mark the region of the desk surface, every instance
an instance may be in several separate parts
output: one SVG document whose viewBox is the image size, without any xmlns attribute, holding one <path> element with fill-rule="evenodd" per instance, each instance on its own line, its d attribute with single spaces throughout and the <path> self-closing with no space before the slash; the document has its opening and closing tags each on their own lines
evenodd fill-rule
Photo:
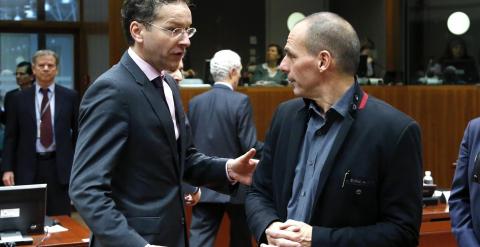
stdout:
<svg viewBox="0 0 480 247">
<path fill-rule="evenodd" d="M 455 239 L 451 231 L 451 228 L 448 204 L 443 203 L 433 206 L 427 206 L 423 208 L 422 223 L 420 229 L 419 247 L 448 247 L 457 246 Z"/>
<path fill-rule="evenodd" d="M 35 235 L 32 236 L 34 241 L 32 246 L 48 246 L 63 247 L 67 246 L 72 247 L 87 247 L 89 242 L 85 242 L 84 239 L 88 239 L 90 234 L 89 230 L 71 218 L 67 216 L 56 216 L 52 218 L 57 220 L 61 226 L 62 226 L 70 230 L 65 232 L 51 233 L 49 237 L 45 239 L 41 242 L 44 236 L 43 234 Z"/>
<path fill-rule="evenodd" d="M 444 220 L 449 221 L 450 216 L 449 215 L 449 209 L 448 204 L 442 203 L 439 204 L 434 206 L 427 206 L 423 208 L 422 221 L 422 222 L 435 221 Z"/>
</svg>

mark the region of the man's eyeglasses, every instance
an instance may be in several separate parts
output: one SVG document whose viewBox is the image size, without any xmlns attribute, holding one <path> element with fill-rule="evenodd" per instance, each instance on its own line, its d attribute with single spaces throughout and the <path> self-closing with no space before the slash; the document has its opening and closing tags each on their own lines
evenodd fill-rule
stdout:
<svg viewBox="0 0 480 247">
<path fill-rule="evenodd" d="M 177 38 L 184 34 L 184 33 L 190 38 L 197 32 L 196 28 L 179 28 L 169 29 L 159 26 L 156 25 L 152 23 L 150 23 L 148 24 L 158 29 L 163 31 L 170 32 L 172 38 Z"/>
</svg>

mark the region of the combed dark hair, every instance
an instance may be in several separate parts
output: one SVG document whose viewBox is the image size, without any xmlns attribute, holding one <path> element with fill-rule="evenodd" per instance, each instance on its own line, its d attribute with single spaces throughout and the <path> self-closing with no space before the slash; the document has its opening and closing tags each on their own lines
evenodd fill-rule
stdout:
<svg viewBox="0 0 480 247">
<path fill-rule="evenodd" d="M 155 11 L 159 5 L 160 6 L 166 5 L 172 3 L 181 2 L 185 3 L 189 6 L 189 0 L 124 0 L 121 11 L 122 24 L 125 37 L 126 37 L 127 43 L 130 46 L 134 44 L 134 41 L 130 33 L 130 24 L 132 21 L 136 21 L 146 25 L 147 28 L 150 28 L 148 24 L 154 21 L 156 17 Z"/>
<path fill-rule="evenodd" d="M 277 59 L 277 65 L 279 65 L 280 64 L 282 60 L 284 55 L 283 54 L 283 48 L 279 45 L 274 43 L 270 43 L 267 48 L 274 47 L 277 49 L 277 53 L 279 54 L 279 59 Z"/>
<path fill-rule="evenodd" d="M 305 38 L 305 45 L 307 49 L 311 54 L 316 55 L 322 50 L 326 50 L 330 52 L 335 60 L 341 71 L 353 75 L 356 73 L 359 62 L 360 52 L 360 42 L 356 32 L 352 26 L 345 19 L 334 13 L 328 12 L 318 12 L 307 17 L 302 21 L 306 21 L 309 26 Z"/>
<path fill-rule="evenodd" d="M 29 62 L 25 61 L 18 63 L 16 67 L 18 67 L 16 68 L 26 67 L 26 73 L 29 75 L 33 75 L 32 66 L 33 65 Z"/>
</svg>

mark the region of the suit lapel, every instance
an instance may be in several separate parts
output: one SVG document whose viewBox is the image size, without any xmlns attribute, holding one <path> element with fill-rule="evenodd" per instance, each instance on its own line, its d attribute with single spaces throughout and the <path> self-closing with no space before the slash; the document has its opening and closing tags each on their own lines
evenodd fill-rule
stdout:
<svg viewBox="0 0 480 247">
<path fill-rule="evenodd" d="M 147 100 L 152 108 L 153 112 L 157 117 L 160 123 L 160 127 L 163 128 L 166 134 L 171 150 L 174 154 L 178 153 L 173 123 L 168 107 L 163 100 L 159 94 L 157 90 L 138 66 L 128 54 L 129 53 L 125 52 L 121 59 L 121 62 L 124 66 L 132 75 L 135 79 L 137 83 L 141 86 L 141 90 Z M 178 163 L 178 159 L 177 155 L 171 155 L 175 158 L 174 162 Z"/>
<path fill-rule="evenodd" d="M 352 125 L 354 121 L 350 114 L 346 114 L 348 115 L 342 120 L 341 126 L 330 151 L 327 157 L 323 168 L 320 175 L 316 192 L 315 200 L 312 209 L 315 210 L 318 200 L 322 193 L 327 180 L 329 176 L 335 161 L 338 153 L 343 144 Z M 313 211 L 312 213 L 311 215 L 313 215 Z"/>
<path fill-rule="evenodd" d="M 293 120 L 292 119 L 292 124 L 289 139 L 289 146 L 298 148 L 287 153 L 286 156 L 286 166 L 284 179 L 285 179 L 283 190 L 282 194 L 285 195 L 285 204 L 283 208 L 287 208 L 288 201 L 291 197 L 292 190 L 293 180 L 295 176 L 295 169 L 298 163 L 299 157 L 299 152 L 301 148 L 307 125 L 308 117 L 308 113 L 307 108 L 303 107 L 298 110 Z M 285 213 L 286 216 L 286 210 Z"/>
<path fill-rule="evenodd" d="M 31 103 L 27 103 L 27 109 L 30 114 L 35 125 L 35 127 L 37 123 L 36 110 L 37 105 L 39 104 L 36 99 L 36 93 L 35 86 L 30 87 L 32 88 L 26 89 L 29 90 L 25 92 L 26 100 L 26 102 L 33 102 Z"/>
<path fill-rule="evenodd" d="M 316 192 L 315 200 L 312 209 L 315 210 L 319 199 L 322 194 L 327 180 L 331 172 L 337 157 L 338 153 L 343 145 L 345 141 L 350 129 L 355 121 L 356 114 L 358 114 L 358 111 L 364 108 L 366 103 L 368 99 L 368 95 L 362 91 L 360 87 L 356 81 L 354 87 L 354 93 L 352 101 L 348 112 L 345 117 L 341 123 L 341 126 L 330 151 L 327 157 L 323 168 L 321 172 Z M 315 214 L 312 212 L 312 216 Z"/>
<path fill-rule="evenodd" d="M 61 90 L 59 90 L 57 85 L 55 85 L 55 89 L 54 87 L 55 93 L 54 91 L 55 101 L 51 103 L 53 103 L 55 104 L 54 120 L 54 127 L 58 125 L 56 124 L 60 116 L 63 109 L 63 105 L 61 101 L 62 101 L 63 97 Z"/>
</svg>

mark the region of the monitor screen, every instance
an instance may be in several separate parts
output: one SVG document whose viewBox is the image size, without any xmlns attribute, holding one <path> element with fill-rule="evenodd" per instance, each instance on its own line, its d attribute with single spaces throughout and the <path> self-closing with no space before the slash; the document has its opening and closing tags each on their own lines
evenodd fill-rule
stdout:
<svg viewBox="0 0 480 247">
<path fill-rule="evenodd" d="M 0 232 L 20 231 L 23 234 L 44 233 L 44 226 L 46 207 L 46 184 L 33 184 L 31 185 L 25 185 L 0 187 Z"/>
<path fill-rule="evenodd" d="M 210 59 L 206 59 L 205 61 L 204 68 L 204 78 L 203 83 L 213 85 L 214 83 L 213 77 L 212 76 L 210 72 Z"/>
</svg>

